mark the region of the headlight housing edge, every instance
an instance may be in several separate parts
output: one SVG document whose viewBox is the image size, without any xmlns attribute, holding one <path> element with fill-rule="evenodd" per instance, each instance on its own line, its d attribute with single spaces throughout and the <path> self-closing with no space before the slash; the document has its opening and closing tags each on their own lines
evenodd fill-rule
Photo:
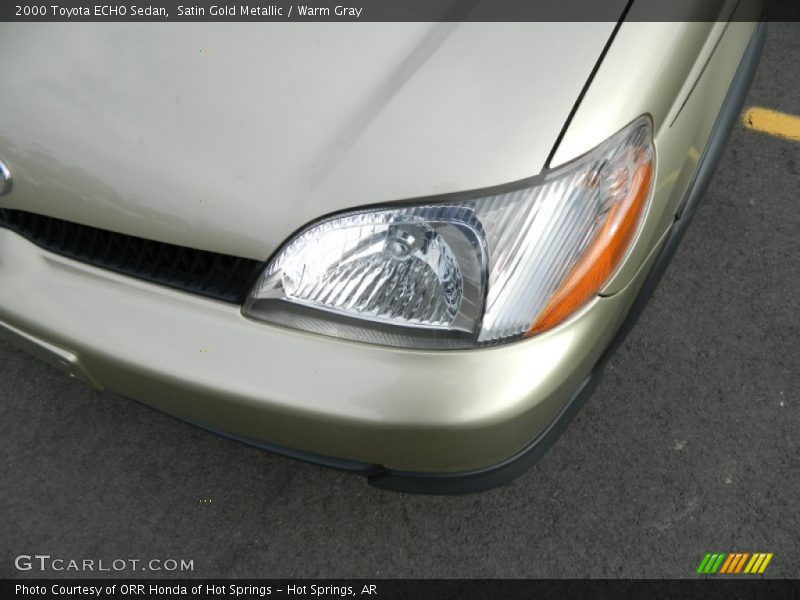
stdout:
<svg viewBox="0 0 800 600">
<path fill-rule="evenodd" d="M 561 323 L 592 298 L 613 275 L 626 257 L 643 220 L 651 192 L 655 158 L 652 122 L 649 116 L 642 116 L 578 159 L 534 178 L 493 188 L 406 203 L 345 211 L 310 224 L 286 242 L 270 260 L 242 309 L 246 316 L 284 326 L 362 342 L 401 347 L 445 349 L 478 347 L 522 339 L 545 331 Z"/>
</svg>

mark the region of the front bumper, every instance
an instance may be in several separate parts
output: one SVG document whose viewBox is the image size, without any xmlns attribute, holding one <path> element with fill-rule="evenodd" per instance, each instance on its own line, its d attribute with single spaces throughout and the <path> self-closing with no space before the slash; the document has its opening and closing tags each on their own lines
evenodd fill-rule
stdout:
<svg viewBox="0 0 800 600">
<path fill-rule="evenodd" d="M 26 347 L 70 358 L 50 362 L 97 387 L 107 388 L 199 425 L 251 440 L 396 470 L 436 472 L 476 469 L 500 462 L 526 446 L 534 435 L 550 423 L 597 362 L 634 298 L 633 288 L 593 302 L 567 325 L 528 341 L 483 350 L 438 352 L 401 350 L 352 343 L 257 323 L 243 317 L 238 307 L 174 291 L 88 266 L 46 252 L 10 231 L 0 230 L 0 322 L 6 338 L 26 336 Z"/>
<path fill-rule="evenodd" d="M 242 317 L 238 307 L 181 293 L 91 267 L 46 252 L 9 231 L 0 230 L 0 336 L 18 343 L 93 386 L 111 389 L 192 423 L 285 455 L 369 475 L 371 483 L 385 488 L 442 493 L 485 489 L 512 479 L 540 456 L 578 409 L 598 379 L 610 348 L 618 344 L 661 275 L 708 180 L 753 75 L 763 37 L 762 26 L 751 41 L 692 181 L 682 190 L 688 200 L 678 221 L 646 244 L 650 247 L 633 279 L 614 294 L 594 300 L 566 323 L 533 339 L 499 347 L 468 351 L 426 352 L 362 345 L 255 323 Z M 665 184 L 671 173 L 657 173 L 655 205 L 664 205 L 676 188 Z M 656 148 L 681 146 L 680 128 L 658 134 Z"/>
</svg>

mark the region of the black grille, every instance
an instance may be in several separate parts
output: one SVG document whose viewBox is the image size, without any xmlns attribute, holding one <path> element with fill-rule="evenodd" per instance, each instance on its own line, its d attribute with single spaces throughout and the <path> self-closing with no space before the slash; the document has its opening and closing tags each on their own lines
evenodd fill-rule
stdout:
<svg viewBox="0 0 800 600">
<path fill-rule="evenodd" d="M 185 291 L 232 303 L 242 302 L 264 264 L 259 261 L 158 242 L 18 210 L 0 209 L 0 226 L 16 232 L 42 248 L 85 263 Z"/>
</svg>

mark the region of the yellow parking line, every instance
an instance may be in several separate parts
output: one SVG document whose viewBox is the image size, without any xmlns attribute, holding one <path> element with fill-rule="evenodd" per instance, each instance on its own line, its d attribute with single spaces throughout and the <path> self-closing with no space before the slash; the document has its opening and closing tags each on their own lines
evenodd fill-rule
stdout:
<svg viewBox="0 0 800 600">
<path fill-rule="evenodd" d="M 750 129 L 785 139 L 800 142 L 800 117 L 761 107 L 751 107 L 744 111 L 742 115 L 742 122 L 744 126 Z"/>
</svg>

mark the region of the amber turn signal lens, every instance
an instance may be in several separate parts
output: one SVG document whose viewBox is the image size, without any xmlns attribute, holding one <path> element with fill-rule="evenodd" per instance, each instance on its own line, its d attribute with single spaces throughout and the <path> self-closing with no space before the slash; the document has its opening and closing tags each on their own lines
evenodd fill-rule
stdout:
<svg viewBox="0 0 800 600">
<path fill-rule="evenodd" d="M 602 227 L 562 284 L 555 292 L 526 334 L 530 336 L 543 332 L 559 324 L 598 293 L 603 285 L 608 281 L 625 255 L 635 235 L 648 198 L 652 174 L 652 160 L 649 156 L 645 162 L 641 163 L 633 175 L 627 196 L 610 210 Z"/>
</svg>

